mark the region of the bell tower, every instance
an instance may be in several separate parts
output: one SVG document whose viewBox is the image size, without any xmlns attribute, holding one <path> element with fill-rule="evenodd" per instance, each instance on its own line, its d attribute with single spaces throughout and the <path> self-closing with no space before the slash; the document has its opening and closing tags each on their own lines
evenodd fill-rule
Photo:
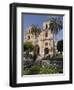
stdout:
<svg viewBox="0 0 74 90">
<path fill-rule="evenodd" d="M 43 30 L 48 30 L 50 27 L 50 21 L 47 21 L 43 23 Z"/>
</svg>

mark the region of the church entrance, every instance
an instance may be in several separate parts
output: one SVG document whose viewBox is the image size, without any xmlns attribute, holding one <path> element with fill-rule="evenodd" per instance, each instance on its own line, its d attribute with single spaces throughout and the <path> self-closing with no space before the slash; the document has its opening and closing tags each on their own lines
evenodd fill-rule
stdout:
<svg viewBox="0 0 74 90">
<path fill-rule="evenodd" d="M 38 55 L 39 55 L 40 50 L 39 45 L 36 45 L 35 48 L 37 56 Z"/>
<path fill-rule="evenodd" d="M 46 49 L 45 47 L 44 52 L 45 55 L 49 53 L 49 49 L 47 47 Z"/>
</svg>

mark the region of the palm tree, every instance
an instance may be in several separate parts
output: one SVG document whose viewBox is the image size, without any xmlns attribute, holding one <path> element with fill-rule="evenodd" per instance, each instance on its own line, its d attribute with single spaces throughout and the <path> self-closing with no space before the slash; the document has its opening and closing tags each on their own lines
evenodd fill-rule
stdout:
<svg viewBox="0 0 74 90">
<path fill-rule="evenodd" d="M 35 38 L 36 37 L 40 34 L 41 30 L 40 28 L 33 24 L 31 25 L 32 27 L 31 32 L 34 36 L 35 34 Z"/>
<path fill-rule="evenodd" d="M 50 18 L 50 27 L 51 31 L 53 34 L 53 56 L 55 56 L 55 34 L 57 34 L 61 29 L 62 31 L 63 26 L 63 22 L 61 18 L 61 16 L 54 16 Z"/>
<path fill-rule="evenodd" d="M 36 25 L 32 24 L 31 26 L 32 26 L 31 30 L 31 34 L 35 36 L 35 44 L 33 52 L 34 50 L 33 54 L 34 52 L 34 62 L 36 59 L 38 54 L 37 50 L 38 51 L 36 46 L 37 44 L 37 38 L 41 31 L 41 29 Z"/>
</svg>

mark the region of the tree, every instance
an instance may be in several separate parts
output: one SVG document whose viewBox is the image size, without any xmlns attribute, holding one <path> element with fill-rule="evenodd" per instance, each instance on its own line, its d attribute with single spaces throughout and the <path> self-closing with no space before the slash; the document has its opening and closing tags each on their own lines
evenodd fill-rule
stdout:
<svg viewBox="0 0 74 90">
<path fill-rule="evenodd" d="M 32 26 L 31 30 L 31 34 L 33 34 L 34 35 L 36 39 L 35 40 L 35 45 L 33 49 L 33 61 L 37 61 L 36 60 L 38 53 L 37 54 L 38 47 L 36 46 L 37 44 L 37 36 L 40 34 L 41 30 L 39 27 L 33 24 L 30 26 Z"/>
<path fill-rule="evenodd" d="M 24 51 L 32 51 L 34 47 L 32 43 L 30 42 L 25 42 L 24 45 Z"/>
<path fill-rule="evenodd" d="M 63 48 L 63 40 L 59 40 L 61 41 L 58 41 L 57 46 L 58 52 L 59 50 L 62 54 Z"/>
<path fill-rule="evenodd" d="M 35 34 L 35 38 L 36 37 L 40 34 L 41 30 L 40 28 L 33 24 L 31 25 L 32 27 L 31 32 L 34 36 Z"/>
<path fill-rule="evenodd" d="M 62 30 L 63 26 L 63 22 L 61 18 L 61 16 L 54 16 L 50 18 L 50 27 L 51 31 L 53 34 L 53 56 L 55 56 L 55 34 L 59 33 L 57 32 L 61 30 Z"/>
<path fill-rule="evenodd" d="M 29 52 L 33 51 L 34 47 L 32 43 L 30 42 L 25 42 L 24 45 L 24 51 L 26 54 L 25 53 L 25 58 L 31 57 L 30 56 Z"/>
</svg>

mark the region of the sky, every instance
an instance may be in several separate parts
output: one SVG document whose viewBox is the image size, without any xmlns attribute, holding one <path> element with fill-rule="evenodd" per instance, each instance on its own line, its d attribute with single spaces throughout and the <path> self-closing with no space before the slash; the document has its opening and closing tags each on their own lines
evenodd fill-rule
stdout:
<svg viewBox="0 0 74 90">
<path fill-rule="evenodd" d="M 29 26 L 33 24 L 38 26 L 38 27 L 42 28 L 43 21 L 44 22 L 48 20 L 49 20 L 51 15 L 46 15 L 32 14 L 22 14 L 22 22 L 23 26 L 22 24 L 23 28 L 23 32 L 27 32 Z M 57 41 L 63 39 L 63 30 L 62 30 L 59 32 L 58 33 L 55 37 L 55 38 Z M 63 20 L 63 16 L 61 16 L 61 20 Z M 59 17 L 58 15 L 57 17 Z M 53 17 L 54 17 L 54 16 L 53 15 Z"/>
</svg>

